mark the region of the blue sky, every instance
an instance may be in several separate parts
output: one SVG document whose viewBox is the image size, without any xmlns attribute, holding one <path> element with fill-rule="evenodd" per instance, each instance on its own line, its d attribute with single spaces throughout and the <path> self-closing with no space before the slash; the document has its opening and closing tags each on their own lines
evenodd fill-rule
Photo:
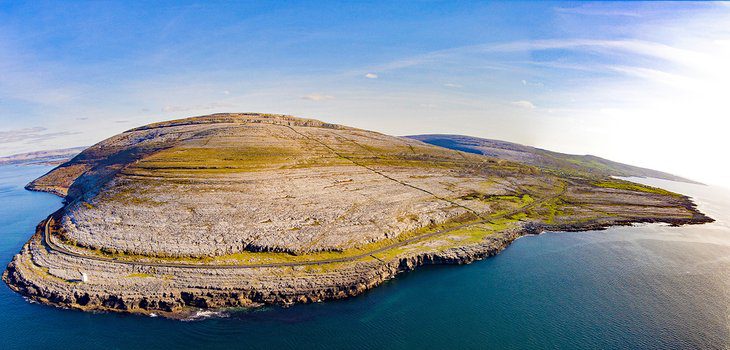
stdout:
<svg viewBox="0 0 730 350">
<path fill-rule="evenodd" d="M 456 133 L 508 140 L 566 152 L 589 153 L 730 186 L 730 169 L 721 161 L 730 147 L 727 108 L 730 49 L 730 5 L 718 3 L 679 3 L 415 2 L 374 3 L 300 2 L 241 3 L 221 2 L 27 2 L 0 0 L 0 154 L 92 144 L 127 129 L 154 121 L 219 112 L 252 111 L 291 114 L 370 129 L 396 135 L 423 133 Z"/>
</svg>

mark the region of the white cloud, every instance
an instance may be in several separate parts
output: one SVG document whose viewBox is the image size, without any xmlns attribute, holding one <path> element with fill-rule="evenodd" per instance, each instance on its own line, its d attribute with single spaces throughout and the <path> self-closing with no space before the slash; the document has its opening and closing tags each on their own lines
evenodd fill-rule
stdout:
<svg viewBox="0 0 730 350">
<path fill-rule="evenodd" d="M 695 67 L 710 66 L 717 63 L 713 57 L 705 52 L 678 47 L 659 42 L 636 39 L 621 39 L 609 40 L 603 39 L 562 38 L 558 39 L 533 40 L 470 45 L 433 51 L 387 63 L 378 67 L 380 71 L 395 70 L 443 62 L 465 57 L 476 57 L 475 55 L 507 53 L 515 53 L 551 50 L 570 50 L 608 57 L 622 57 L 627 54 L 659 59 L 668 63 Z M 535 64 L 545 64 L 545 62 L 534 61 L 522 62 L 522 63 Z M 378 78 L 377 74 L 367 73 L 366 78 Z M 492 65 L 490 69 L 505 69 L 497 65 Z M 514 65 L 507 68 L 515 69 Z"/>
<path fill-rule="evenodd" d="M 4 131 L 0 131 L 0 144 L 3 144 L 19 142 L 24 142 L 28 144 L 64 136 L 79 134 L 79 132 L 71 131 L 48 132 L 48 128 L 37 126 L 39 127 L 33 127 L 18 129 Z"/>
<path fill-rule="evenodd" d="M 454 88 L 462 88 L 463 86 L 459 84 L 451 83 L 445 83 L 444 85 L 445 87 Z"/>
<path fill-rule="evenodd" d="M 314 94 L 310 94 L 303 96 L 302 95 L 302 99 L 313 101 L 318 101 L 331 100 L 335 98 L 334 96 L 330 95 L 321 94 L 317 93 L 312 93 Z"/>
<path fill-rule="evenodd" d="M 517 100 L 519 101 L 515 101 L 511 102 L 512 105 L 518 107 L 528 109 L 535 109 L 536 107 L 532 102 L 525 100 Z"/>
<path fill-rule="evenodd" d="M 544 84 L 540 82 L 534 82 L 523 79 L 521 82 L 523 86 L 541 87 L 545 86 L 544 85 Z"/>
</svg>

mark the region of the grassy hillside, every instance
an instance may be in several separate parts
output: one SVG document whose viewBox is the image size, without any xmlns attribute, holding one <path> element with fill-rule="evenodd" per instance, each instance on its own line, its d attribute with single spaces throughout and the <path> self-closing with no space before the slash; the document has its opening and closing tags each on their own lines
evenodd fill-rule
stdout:
<svg viewBox="0 0 730 350">
<path fill-rule="evenodd" d="M 433 134 L 431 135 L 421 135 L 405 136 L 408 138 L 451 149 L 494 157 L 539 167 L 552 172 L 569 175 L 576 174 L 583 176 L 596 176 L 600 177 L 613 176 L 626 176 L 649 177 L 691 183 L 697 182 L 668 173 L 620 163 L 591 155 L 576 155 L 560 153 L 504 141 L 495 140 L 459 135 L 451 135 Z"/>
</svg>

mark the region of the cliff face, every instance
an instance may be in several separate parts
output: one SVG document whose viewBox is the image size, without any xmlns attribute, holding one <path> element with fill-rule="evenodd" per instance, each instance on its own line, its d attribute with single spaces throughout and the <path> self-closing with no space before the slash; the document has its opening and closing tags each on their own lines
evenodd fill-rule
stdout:
<svg viewBox="0 0 730 350">
<path fill-rule="evenodd" d="M 38 227 L 38 231 L 8 267 L 2 278 L 14 289 L 39 301 L 84 309 L 110 309 L 134 312 L 179 313 L 190 307 L 216 307 L 316 301 L 355 295 L 401 272 L 430 263 L 466 263 L 497 253 L 518 236 L 548 228 L 574 230 L 591 229 L 634 222 L 702 223 L 711 220 L 697 211 L 689 198 L 658 189 L 606 178 L 563 176 L 527 165 L 442 148 L 420 142 L 313 120 L 276 115 L 248 114 L 220 114 L 159 123 L 137 128 L 98 143 L 32 183 L 27 188 L 66 195 L 66 205 Z M 79 281 L 81 271 L 89 280 Z"/>
</svg>

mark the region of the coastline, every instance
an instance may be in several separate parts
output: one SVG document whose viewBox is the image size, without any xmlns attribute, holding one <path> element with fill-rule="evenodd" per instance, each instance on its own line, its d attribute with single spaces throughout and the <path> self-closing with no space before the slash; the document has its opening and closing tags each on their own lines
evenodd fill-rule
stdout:
<svg viewBox="0 0 730 350">
<path fill-rule="evenodd" d="M 75 158 L 27 184 L 26 189 L 64 196 L 64 206 L 38 225 L 35 233 L 8 265 L 2 279 L 16 292 L 41 303 L 83 310 L 97 310 L 160 315 L 173 318 L 184 317 L 194 310 L 308 303 L 354 297 L 398 275 L 431 264 L 466 264 L 496 255 L 520 237 L 547 231 L 589 231 L 641 223 L 664 222 L 674 226 L 711 222 L 689 197 L 658 188 L 584 174 L 563 173 L 451 150 L 391 136 L 293 117 L 252 114 L 217 114 L 154 124 L 125 132 L 90 147 Z"/>
<path fill-rule="evenodd" d="M 431 265 L 461 265 L 468 264 L 497 255 L 518 238 L 550 231 L 579 232 L 602 230 L 616 226 L 628 226 L 639 223 L 664 223 L 674 226 L 705 223 L 713 220 L 701 214 L 694 218 L 683 220 L 672 220 L 647 218 L 643 220 L 624 220 L 612 222 L 588 222 L 577 225 L 546 225 L 527 222 L 515 229 L 511 229 L 492 236 L 477 244 L 448 249 L 441 252 L 427 252 L 398 257 L 387 261 L 377 260 L 356 263 L 330 273 L 327 277 L 329 284 L 317 283 L 323 275 L 316 273 L 306 273 L 297 280 L 300 287 L 305 280 L 309 288 L 296 288 L 295 283 L 280 284 L 273 281 L 262 288 L 215 288 L 211 286 L 194 288 L 171 288 L 160 295 L 144 295 L 132 290 L 117 289 L 86 290 L 84 283 L 74 282 L 70 288 L 63 283 L 42 283 L 49 280 L 30 271 L 25 264 L 34 262 L 34 254 L 53 254 L 38 248 L 43 245 L 38 230 L 42 229 L 44 222 L 39 225 L 33 237 L 12 260 L 2 278 L 11 289 L 29 299 L 43 304 L 86 311 L 104 311 L 146 315 L 157 315 L 173 319 L 186 319 L 202 310 L 223 310 L 233 308 L 252 308 L 268 305 L 290 306 L 294 304 L 328 301 L 357 296 L 401 274 Z M 332 274 L 339 275 L 333 281 Z M 695 206 L 691 200 L 688 205 Z M 208 270 L 205 266 L 199 270 Z"/>
</svg>

